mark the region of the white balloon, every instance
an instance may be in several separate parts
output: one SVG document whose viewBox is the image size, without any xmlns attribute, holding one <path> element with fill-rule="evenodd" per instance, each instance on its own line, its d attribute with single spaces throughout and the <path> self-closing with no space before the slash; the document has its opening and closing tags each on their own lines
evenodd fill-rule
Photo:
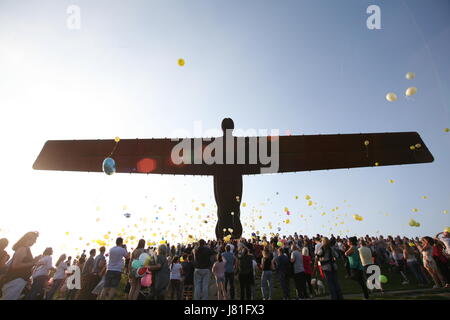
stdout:
<svg viewBox="0 0 450 320">
<path fill-rule="evenodd" d="M 409 80 L 411 80 L 415 78 L 415 73 L 413 72 L 408 72 L 406 75 L 406 79 Z"/>
<path fill-rule="evenodd" d="M 386 95 L 386 99 L 391 102 L 393 102 L 397 100 L 397 95 L 394 93 L 389 93 Z"/>
<path fill-rule="evenodd" d="M 407 89 L 405 93 L 406 97 L 407 95 L 408 97 L 413 95 L 417 93 L 417 88 L 415 87 L 411 87 Z"/>
</svg>

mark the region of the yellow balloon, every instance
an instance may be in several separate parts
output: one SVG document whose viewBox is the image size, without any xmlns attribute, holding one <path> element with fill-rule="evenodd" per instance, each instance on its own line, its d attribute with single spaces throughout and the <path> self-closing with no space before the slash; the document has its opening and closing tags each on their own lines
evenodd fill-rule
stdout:
<svg viewBox="0 0 450 320">
<path fill-rule="evenodd" d="M 449 131 L 450 133 L 450 128 L 445 128 L 444 131 L 448 133 Z"/>
<path fill-rule="evenodd" d="M 178 65 L 180 66 L 184 66 L 185 64 L 185 63 L 184 59 L 181 59 L 181 57 L 178 61 Z"/>
<path fill-rule="evenodd" d="M 389 93 L 386 95 L 386 99 L 390 102 L 393 102 L 397 100 L 397 95 L 394 93 Z"/>
<path fill-rule="evenodd" d="M 244 201 L 242 204 L 242 207 L 246 207 L 247 205 Z"/>
<path fill-rule="evenodd" d="M 369 140 L 366 140 L 364 143 L 365 146 L 368 146 L 370 144 Z"/>
<path fill-rule="evenodd" d="M 390 179 L 392 180 L 389 180 L 390 183 L 394 183 L 394 180 Z"/>
<path fill-rule="evenodd" d="M 114 139 L 117 144 L 121 139 L 120 138 L 120 137 L 115 137 L 115 139 Z"/>
<path fill-rule="evenodd" d="M 411 145 L 410 148 L 410 150 L 415 150 L 415 146 Z"/>
<path fill-rule="evenodd" d="M 448 210 L 444 210 L 443 212 L 444 214 L 448 214 Z"/>
<path fill-rule="evenodd" d="M 415 73 L 413 72 L 408 72 L 406 75 L 406 79 L 409 80 L 413 80 L 415 77 Z"/>
<path fill-rule="evenodd" d="M 417 88 L 415 87 L 411 87 L 407 89 L 405 93 L 407 97 L 408 96 L 411 96 L 417 93 Z"/>
<path fill-rule="evenodd" d="M 379 163 L 377 162 L 375 162 L 375 166 L 379 166 Z"/>
<path fill-rule="evenodd" d="M 305 199 L 308 200 L 310 200 L 312 198 L 308 195 L 306 195 Z"/>
</svg>

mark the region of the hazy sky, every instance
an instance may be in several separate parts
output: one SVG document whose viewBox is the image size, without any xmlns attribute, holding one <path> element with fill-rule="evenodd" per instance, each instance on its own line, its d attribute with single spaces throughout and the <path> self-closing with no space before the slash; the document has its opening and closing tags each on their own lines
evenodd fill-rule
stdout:
<svg viewBox="0 0 450 320">
<path fill-rule="evenodd" d="M 13 242 L 26 231 L 38 229 L 41 233 L 35 251 L 52 245 L 57 251 L 84 248 L 110 231 L 113 238 L 123 227 L 126 233 L 157 242 L 173 233 L 184 239 L 190 234 L 213 237 L 215 211 L 211 178 L 89 174 L 33 171 L 31 167 L 46 140 L 61 139 L 92 139 L 168 137 L 180 129 L 193 131 L 194 121 L 201 121 L 205 130 L 219 128 L 223 117 L 232 117 L 238 129 L 277 129 L 294 134 L 316 134 L 418 131 L 436 161 L 429 164 L 244 177 L 242 219 L 262 232 L 292 233 L 358 235 L 370 234 L 433 235 L 450 225 L 449 215 L 442 212 L 450 209 L 450 133 L 443 132 L 450 124 L 450 3 L 446 0 L 339 1 L 301 0 L 186 0 L 128 1 L 108 0 L 36 1 L 0 0 L 0 133 L 2 138 L 1 167 L 1 211 L 0 236 L 6 236 Z M 368 5 L 380 5 L 382 30 L 369 30 L 366 25 Z M 81 8 L 81 30 L 70 30 L 67 26 L 69 4 Z M 408 100 L 403 93 L 410 86 L 418 87 L 418 93 Z M 385 99 L 387 92 L 395 92 L 400 99 L 392 103 Z M 407 225 L 411 217 L 422 224 L 419 229 Z M 415 80 L 405 80 L 406 72 L 416 72 Z M 310 207 L 304 198 L 308 194 L 316 204 Z M 361 223 L 352 219 L 354 213 L 365 217 Z M 178 58 L 186 59 L 184 68 L 177 65 Z M 126 211 L 133 215 L 129 220 L 122 216 Z M 293 213 L 288 217 L 284 211 L 285 206 Z M 252 230 L 244 226 L 247 237 Z"/>
</svg>

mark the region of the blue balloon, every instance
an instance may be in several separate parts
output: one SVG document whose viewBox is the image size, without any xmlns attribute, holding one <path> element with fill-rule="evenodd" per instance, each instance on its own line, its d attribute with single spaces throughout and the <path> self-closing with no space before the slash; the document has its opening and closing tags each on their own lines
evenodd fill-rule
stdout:
<svg viewBox="0 0 450 320">
<path fill-rule="evenodd" d="M 143 265 L 143 261 L 138 260 L 134 260 L 132 263 L 132 268 L 134 269 L 138 269 L 142 267 Z"/>
<path fill-rule="evenodd" d="M 111 175 L 115 173 L 116 171 L 116 167 L 114 159 L 110 158 L 106 158 L 103 162 L 102 168 L 103 166 L 103 172 L 107 174 L 107 175 Z"/>
</svg>

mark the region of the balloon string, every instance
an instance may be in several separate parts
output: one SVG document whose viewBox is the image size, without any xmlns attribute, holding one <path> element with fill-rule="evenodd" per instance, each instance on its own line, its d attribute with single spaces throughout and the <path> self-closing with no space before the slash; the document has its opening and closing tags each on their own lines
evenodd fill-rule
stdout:
<svg viewBox="0 0 450 320">
<path fill-rule="evenodd" d="M 116 143 L 112 151 L 109 155 L 108 157 L 112 157 L 112 156 L 114 153 L 117 147 L 119 142 L 116 142 Z"/>
</svg>

